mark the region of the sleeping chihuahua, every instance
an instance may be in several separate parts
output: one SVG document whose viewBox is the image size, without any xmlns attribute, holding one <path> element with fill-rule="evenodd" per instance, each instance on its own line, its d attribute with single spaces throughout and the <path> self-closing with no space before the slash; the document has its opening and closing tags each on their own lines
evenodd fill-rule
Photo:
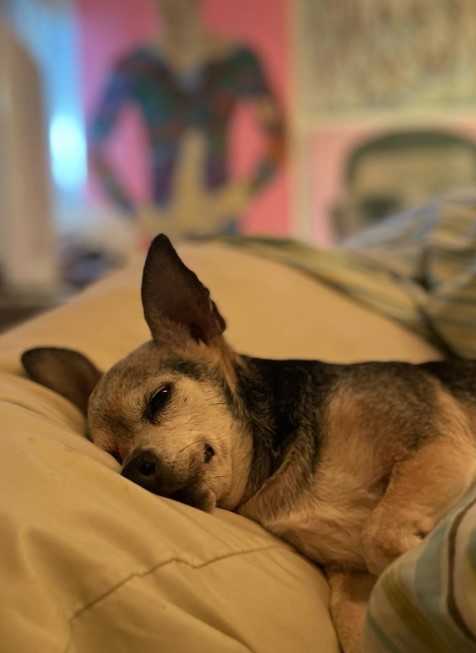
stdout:
<svg viewBox="0 0 476 653">
<path fill-rule="evenodd" d="M 210 512 L 215 505 L 245 515 L 292 543 L 301 553 L 323 566 L 331 586 L 331 609 L 341 644 L 346 653 L 358 651 L 366 602 L 375 579 L 396 557 L 419 543 L 440 517 L 468 490 L 476 475 L 476 362 L 457 360 L 420 364 L 370 362 L 344 365 L 302 360 L 268 360 L 237 354 L 224 339 L 225 322 L 203 284 L 181 261 L 168 239 L 162 234 L 152 242 L 145 264 L 142 283 L 143 310 L 152 338 L 102 375 L 84 355 L 67 349 L 35 348 L 24 353 L 21 360 L 30 377 L 68 398 L 87 415 L 89 438 L 120 461 L 123 476 L 152 492 Z"/>
</svg>

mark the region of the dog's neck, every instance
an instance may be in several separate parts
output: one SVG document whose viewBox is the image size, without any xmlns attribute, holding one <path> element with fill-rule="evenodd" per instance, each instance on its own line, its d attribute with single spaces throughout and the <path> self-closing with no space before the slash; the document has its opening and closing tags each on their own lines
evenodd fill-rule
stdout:
<svg viewBox="0 0 476 653">
<path fill-rule="evenodd" d="M 242 421 L 252 437 L 253 459 L 249 480 L 242 503 L 247 501 L 262 490 L 275 475 L 286 473 L 286 461 L 291 450 L 298 446 L 303 453 L 299 467 L 299 481 L 301 488 L 303 478 L 312 479 L 319 446 L 320 434 L 319 422 L 320 408 L 327 394 L 334 366 L 314 361 L 279 361 L 241 356 L 242 365 L 237 368 L 237 389 L 236 396 Z M 296 464 L 292 472 L 296 475 Z M 292 487 L 288 489 L 292 495 Z"/>
</svg>

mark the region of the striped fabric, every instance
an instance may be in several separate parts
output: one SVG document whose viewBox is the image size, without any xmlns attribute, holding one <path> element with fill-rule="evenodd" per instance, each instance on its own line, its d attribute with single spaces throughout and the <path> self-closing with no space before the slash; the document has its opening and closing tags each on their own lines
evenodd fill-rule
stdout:
<svg viewBox="0 0 476 653">
<path fill-rule="evenodd" d="M 461 502 L 445 517 L 420 546 L 407 553 L 390 566 L 380 578 L 372 594 L 363 635 L 362 653 L 476 653 L 476 488 L 473 488 Z"/>
<path fill-rule="evenodd" d="M 476 359 L 476 188 L 442 197 L 414 210 L 388 219 L 332 249 L 322 250 L 295 241 L 248 237 L 231 237 L 227 242 L 293 266 L 339 289 L 373 310 L 397 321 L 430 340 L 445 352 Z"/>
</svg>

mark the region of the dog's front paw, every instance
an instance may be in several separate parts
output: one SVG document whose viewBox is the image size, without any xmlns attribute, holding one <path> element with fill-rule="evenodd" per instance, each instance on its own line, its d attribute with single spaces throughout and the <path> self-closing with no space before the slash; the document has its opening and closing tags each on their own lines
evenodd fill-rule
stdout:
<svg viewBox="0 0 476 653">
<path fill-rule="evenodd" d="M 378 576 L 397 558 L 420 543 L 422 539 L 422 534 L 413 531 L 407 524 L 405 527 L 398 527 L 394 525 L 373 524 L 371 520 L 364 530 L 362 537 L 363 554 L 368 570 L 373 574 Z"/>
</svg>

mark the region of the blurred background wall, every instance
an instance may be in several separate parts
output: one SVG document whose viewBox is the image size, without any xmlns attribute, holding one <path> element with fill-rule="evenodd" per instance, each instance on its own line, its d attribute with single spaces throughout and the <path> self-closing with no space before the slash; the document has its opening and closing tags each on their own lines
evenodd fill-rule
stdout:
<svg viewBox="0 0 476 653">
<path fill-rule="evenodd" d="M 387 216 L 453 188 L 476 184 L 476 71 L 476 14 L 473 0 L 367 0 L 358 4 L 351 0 L 117 0 L 0 0 L 4 44 L 14 40 L 38 78 L 37 109 L 29 114 L 37 134 L 2 149 L 0 176 L 0 238 L 5 252 L 13 242 L 12 223 L 25 242 L 17 260 L 27 259 L 38 232 L 45 235 L 44 259 L 59 280 L 81 285 L 147 244 L 154 231 L 164 230 L 179 238 L 229 233 L 292 236 L 324 247 Z M 0 81 L 0 140 L 12 131 L 22 111 L 10 101 L 4 76 Z M 36 153 L 38 175 L 27 169 L 13 174 L 18 148 Z M 21 192 L 37 210 L 11 209 L 6 199 L 13 193 L 12 173 Z M 13 75 L 17 85 L 35 86 L 21 71 Z M 42 192 L 34 189 L 43 180 Z"/>
</svg>

